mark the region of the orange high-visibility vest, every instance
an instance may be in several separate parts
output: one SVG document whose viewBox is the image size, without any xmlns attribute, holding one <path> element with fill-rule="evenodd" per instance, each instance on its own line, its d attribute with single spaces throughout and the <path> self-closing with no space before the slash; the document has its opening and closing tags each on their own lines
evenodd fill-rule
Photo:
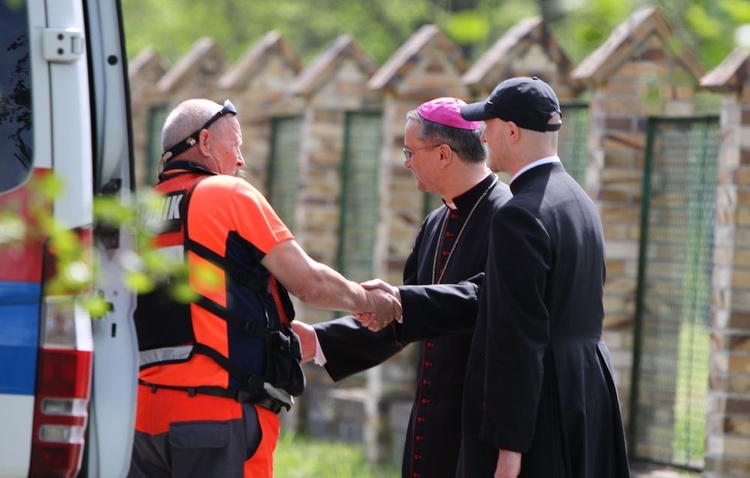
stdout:
<svg viewBox="0 0 750 478">
<path fill-rule="evenodd" d="M 141 383 L 229 397 L 250 401 L 271 396 L 291 405 L 291 397 L 302 393 L 306 381 L 299 362 L 301 356 L 298 339 L 289 326 L 294 317 L 294 310 L 287 292 L 260 262 L 267 252 L 277 243 L 294 238 L 260 193 L 244 180 L 224 175 L 216 175 L 186 161 L 174 161 L 168 165 L 161 180 L 153 189 L 157 201 L 149 201 L 140 221 L 156 232 L 152 244 L 165 260 L 187 265 L 189 286 L 194 296 L 185 302 L 175 298 L 175 286 L 178 282 L 179 273 L 168 273 L 153 291 L 139 295 L 134 317 L 139 341 Z"/>
</svg>

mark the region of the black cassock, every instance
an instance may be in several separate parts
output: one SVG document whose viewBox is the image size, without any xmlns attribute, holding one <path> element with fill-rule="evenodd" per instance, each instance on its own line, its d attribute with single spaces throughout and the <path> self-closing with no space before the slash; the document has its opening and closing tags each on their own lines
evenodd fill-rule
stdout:
<svg viewBox="0 0 750 478">
<path fill-rule="evenodd" d="M 477 309 L 476 298 L 477 286 L 465 282 L 461 287 L 401 288 L 402 292 L 420 298 L 409 302 L 420 305 L 411 310 L 405 303 L 404 325 L 394 324 L 377 333 L 361 328 L 352 316 L 314 325 L 323 351 L 327 359 L 326 370 L 335 381 L 381 363 L 402 349 L 405 344 L 431 336 L 430 330 L 444 330 L 442 321 L 465 324 L 462 332 L 420 341 L 415 393 L 402 461 L 402 476 L 412 478 L 454 477 L 461 441 L 461 416 L 462 392 Z M 444 206 L 430 213 L 423 223 L 404 269 L 404 284 L 408 286 L 434 284 L 454 284 L 473 278 L 481 278 L 487 255 L 490 217 L 510 198 L 510 189 L 491 174 L 472 189 L 454 199 L 456 210 Z M 419 329 L 410 329 L 409 315 L 420 315 Z"/>
<path fill-rule="evenodd" d="M 610 354 L 602 338 L 605 255 L 602 228 L 596 206 L 558 162 L 534 167 L 517 177 L 511 185 L 513 197 L 493 218 L 490 228 L 490 247 L 464 390 L 463 413 L 463 436 L 457 476 L 461 478 L 492 478 L 500 449 L 522 452 L 521 478 L 626 478 L 630 476 L 620 406 L 613 377 Z M 425 295 L 402 291 L 404 309 L 423 303 Z M 462 330 L 464 323 L 439 322 L 444 332 Z M 436 322 L 422 316 L 422 327 Z M 412 321 L 420 323 L 420 314 L 415 314 Z"/>
</svg>

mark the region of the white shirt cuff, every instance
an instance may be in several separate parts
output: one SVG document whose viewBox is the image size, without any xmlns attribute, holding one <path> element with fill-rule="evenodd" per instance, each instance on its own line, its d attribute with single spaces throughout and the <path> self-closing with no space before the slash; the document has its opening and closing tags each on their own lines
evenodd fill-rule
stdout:
<svg viewBox="0 0 750 478">
<path fill-rule="evenodd" d="M 316 350 L 314 358 L 314 362 L 316 365 L 323 366 L 328 362 L 323 352 L 318 339 L 317 333 L 315 333 L 315 342 Z"/>
</svg>

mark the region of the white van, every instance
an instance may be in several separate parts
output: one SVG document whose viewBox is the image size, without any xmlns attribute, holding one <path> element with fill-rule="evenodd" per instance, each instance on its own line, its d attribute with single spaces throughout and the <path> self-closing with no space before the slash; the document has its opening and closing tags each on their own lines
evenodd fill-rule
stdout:
<svg viewBox="0 0 750 478">
<path fill-rule="evenodd" d="M 119 0 L 0 0 L 0 477 L 86 476 L 107 478 L 127 475 L 132 444 L 137 373 L 137 340 L 131 319 L 136 297 L 123 286 L 118 258 L 134 248 L 132 238 L 122 229 L 95 223 L 92 208 L 96 196 L 110 196 L 127 202 L 134 191 L 126 59 Z M 102 318 L 92 318 L 89 309 L 80 305 L 80 290 L 55 290 L 52 281 L 62 276 L 74 278 L 86 293 L 99 295 L 107 307 Z M 62 235 L 73 233 L 80 250 L 95 259 L 58 266 L 63 249 L 49 240 L 53 230 Z M 60 192 L 50 191 L 50 176 L 59 180 Z M 53 217 L 57 228 L 44 228 L 46 218 Z"/>
</svg>

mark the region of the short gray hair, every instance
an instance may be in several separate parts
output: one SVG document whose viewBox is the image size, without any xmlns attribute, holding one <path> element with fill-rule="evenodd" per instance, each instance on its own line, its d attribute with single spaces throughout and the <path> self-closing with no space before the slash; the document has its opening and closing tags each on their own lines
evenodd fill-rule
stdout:
<svg viewBox="0 0 750 478">
<path fill-rule="evenodd" d="M 189 99 L 181 103 L 172 110 L 166 119 L 163 127 L 161 137 L 162 151 L 166 151 L 174 146 L 195 131 L 201 128 L 214 114 L 222 109 L 222 105 L 207 99 Z"/>
</svg>

